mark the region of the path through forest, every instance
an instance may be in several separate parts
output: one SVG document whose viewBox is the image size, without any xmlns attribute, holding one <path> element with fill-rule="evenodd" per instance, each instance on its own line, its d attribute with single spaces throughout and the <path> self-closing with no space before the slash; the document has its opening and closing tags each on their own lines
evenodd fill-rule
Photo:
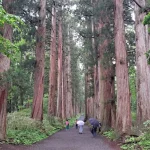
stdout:
<svg viewBox="0 0 150 150">
<path fill-rule="evenodd" d="M 107 141 L 106 139 L 101 136 L 96 136 L 98 137 L 93 138 L 88 126 L 84 126 L 84 132 L 83 134 L 79 134 L 77 129 L 74 127 L 68 130 L 69 131 L 63 130 L 61 131 L 38 143 L 34 144 L 31 146 L 22 146 L 4 145 L 0 145 L 0 150 L 120 150 L 118 146 L 115 143 Z"/>
</svg>

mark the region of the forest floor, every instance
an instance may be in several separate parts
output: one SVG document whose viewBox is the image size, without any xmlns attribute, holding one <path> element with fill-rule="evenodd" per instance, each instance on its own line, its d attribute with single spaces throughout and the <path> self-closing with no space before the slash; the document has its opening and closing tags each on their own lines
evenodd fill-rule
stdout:
<svg viewBox="0 0 150 150">
<path fill-rule="evenodd" d="M 8 145 L 6 144 L 0 145 L 0 150 L 120 150 L 119 146 L 117 146 L 117 144 L 109 141 L 103 137 L 99 135 L 98 135 L 95 137 L 93 137 L 88 126 L 84 126 L 84 129 L 83 134 L 79 134 L 77 129 L 74 127 L 73 127 L 66 131 L 65 129 L 56 133 L 48 138 L 40 142 L 34 144 L 30 146 L 12 145 Z"/>
</svg>

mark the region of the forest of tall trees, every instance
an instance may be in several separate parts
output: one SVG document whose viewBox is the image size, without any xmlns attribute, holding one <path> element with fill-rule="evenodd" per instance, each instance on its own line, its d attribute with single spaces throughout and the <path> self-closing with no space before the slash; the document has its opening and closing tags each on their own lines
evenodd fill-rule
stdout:
<svg viewBox="0 0 150 150">
<path fill-rule="evenodd" d="M 34 121 L 41 126 L 46 130 L 45 123 L 52 125 L 55 124 L 57 119 L 62 126 L 66 119 L 76 118 L 79 115 L 84 114 L 86 121 L 90 118 L 95 118 L 102 123 L 101 133 L 112 130 L 120 137 L 128 135 L 140 136 L 140 129 L 148 135 L 150 131 L 145 130 L 145 124 L 147 129 L 150 124 L 150 37 L 149 33 L 150 15 L 150 0 L 45 0 L 2 0 L 0 3 L 0 14 L 1 18 L 0 23 L 0 140 L 4 140 L 11 138 L 13 132 L 15 136 L 17 128 L 15 123 L 20 116 L 27 117 L 29 122 Z M 14 128 L 10 129 L 10 123 L 14 124 Z M 18 116 L 14 113 L 18 112 Z"/>
</svg>

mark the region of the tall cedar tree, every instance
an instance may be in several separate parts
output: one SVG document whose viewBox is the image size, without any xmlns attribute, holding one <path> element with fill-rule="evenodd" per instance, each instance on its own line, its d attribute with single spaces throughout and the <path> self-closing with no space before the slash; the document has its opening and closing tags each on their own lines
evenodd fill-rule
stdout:
<svg viewBox="0 0 150 150">
<path fill-rule="evenodd" d="M 0 140 L 4 140 L 6 137 L 6 118 L 7 112 L 6 114 L 7 102 L 7 94 L 8 90 L 7 83 L 4 83 L 0 85 Z M 0 55 L 0 73 L 3 73 L 9 69 L 10 65 L 10 60 L 5 56 L 1 54 Z M 3 33 L 3 37 L 11 41 L 12 41 L 13 30 L 11 26 L 12 25 L 5 24 L 4 26 Z M 3 6 L 6 11 L 7 12 L 11 14 L 13 13 L 12 6 L 12 4 L 14 0 L 3 0 Z"/>
<path fill-rule="evenodd" d="M 38 120 L 42 121 L 43 117 L 43 100 L 44 82 L 44 69 L 45 51 L 45 44 L 46 26 L 46 0 L 40 0 L 40 6 L 39 4 L 40 9 L 39 16 L 39 22 L 37 32 L 36 50 L 36 64 L 35 68 L 34 85 L 34 91 L 33 104 L 31 117 L 37 120 Z"/>
<path fill-rule="evenodd" d="M 116 128 L 121 134 L 125 133 L 129 133 L 131 128 L 131 119 L 130 100 L 129 81 L 128 77 L 128 73 L 127 58 L 126 49 L 124 25 L 123 14 L 123 0 L 115 0 L 115 44 L 116 62 L 116 69 L 117 87 L 117 101 Z"/>
<path fill-rule="evenodd" d="M 102 61 L 106 61 L 104 57 L 105 51 L 107 49 L 108 45 L 109 44 L 108 39 L 105 39 L 103 43 L 101 45 L 99 49 L 100 53 L 99 56 L 100 54 L 99 60 L 100 58 L 100 65 L 99 63 L 100 69 L 100 79 L 99 84 L 100 82 L 100 88 L 99 86 L 100 92 L 99 90 L 100 94 L 100 120 L 104 126 L 103 125 L 103 130 L 108 128 L 111 127 L 111 103 L 109 101 L 113 98 L 112 95 L 111 90 L 112 86 L 110 81 L 111 79 L 111 75 L 112 71 L 110 66 L 109 65 L 106 67 L 104 67 L 103 63 L 102 65 Z"/>
<path fill-rule="evenodd" d="M 51 34 L 51 38 L 50 55 L 50 63 L 49 80 L 49 94 L 48 111 L 48 115 L 50 116 L 54 116 L 56 111 L 55 100 L 56 102 L 56 97 L 57 79 L 56 72 L 57 68 L 56 61 L 57 56 L 56 53 L 57 55 L 56 48 L 56 13 L 55 2 L 52 8 L 52 23 Z"/>
<path fill-rule="evenodd" d="M 7 112 L 6 114 L 7 102 L 7 94 L 8 90 L 7 83 L 2 83 L 4 84 L 0 84 L 0 140 L 4 140 L 6 137 L 6 120 Z M 1 54 L 0 55 L 0 78 L 2 78 L 2 73 L 3 73 L 9 69 L 10 65 L 10 60 L 5 56 Z"/>
<path fill-rule="evenodd" d="M 65 56 L 65 61 L 64 70 L 65 68 L 64 72 L 65 72 L 64 78 L 65 84 L 63 85 L 67 87 L 64 87 L 65 91 L 64 90 L 65 94 L 64 92 L 66 99 L 66 117 L 68 118 L 72 116 L 73 114 L 72 98 L 72 86 L 71 82 L 72 78 L 71 71 L 71 56 L 70 49 L 71 51 L 70 46 L 70 36 L 69 25 L 68 28 L 68 41 L 67 50 L 67 54 Z"/>
<path fill-rule="evenodd" d="M 141 8 L 136 4 L 135 5 L 135 18 L 136 24 L 135 22 L 136 36 L 136 53 L 137 77 L 137 117 L 138 123 L 142 123 L 145 121 L 150 119 L 150 80 L 149 76 L 150 72 L 149 67 L 147 63 L 146 57 L 145 53 L 150 49 L 149 42 L 148 27 L 143 25 L 142 21 L 143 21 L 145 15 L 147 15 L 143 12 L 141 12 Z M 144 0 L 135 0 L 144 8 L 146 5 L 146 1 Z"/>
<path fill-rule="evenodd" d="M 63 43 L 62 38 L 62 13 L 60 9 L 59 16 L 59 21 L 58 28 L 59 26 L 58 33 L 58 77 L 57 82 L 58 80 L 57 85 L 57 89 L 58 93 L 57 98 L 57 116 L 64 119 L 64 110 L 62 110 L 62 99 L 63 101 L 62 96 L 62 58 L 63 54 L 62 49 L 62 43 L 63 45 L 62 41 Z"/>
</svg>

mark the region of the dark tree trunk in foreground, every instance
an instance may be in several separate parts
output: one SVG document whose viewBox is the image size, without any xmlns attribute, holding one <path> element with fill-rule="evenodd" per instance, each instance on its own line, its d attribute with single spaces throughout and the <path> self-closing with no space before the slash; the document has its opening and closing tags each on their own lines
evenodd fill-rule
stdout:
<svg viewBox="0 0 150 150">
<path fill-rule="evenodd" d="M 56 92 L 57 84 L 56 86 L 57 82 L 56 83 L 57 79 L 56 72 L 57 67 L 56 62 L 56 11 L 55 6 L 53 6 L 52 11 L 52 21 L 51 36 L 51 40 L 50 55 L 50 65 L 49 80 L 49 95 L 48 110 L 48 114 L 49 116 L 53 116 L 55 115 L 56 107 L 55 103 L 56 101 Z"/>
<path fill-rule="evenodd" d="M 9 69 L 10 65 L 10 60 L 5 56 L 1 54 L 0 55 L 0 79 L 1 77 L 0 81 L 0 140 L 4 140 L 6 137 L 6 120 L 7 112 L 6 114 L 7 102 L 7 94 L 8 90 L 7 83 L 4 82 L 4 84 L 1 80 L 3 80 L 3 76 L 2 73 L 3 73 Z"/>
<path fill-rule="evenodd" d="M 115 0 L 115 8 L 116 6 L 115 13 L 115 44 L 116 62 L 116 69 L 117 87 L 117 102 L 116 127 L 116 131 L 117 129 L 120 134 L 127 133 L 129 133 L 131 128 L 131 117 L 130 102 L 130 98 L 129 83 L 128 74 L 127 57 L 126 51 L 125 34 L 124 28 L 123 11 L 123 0 Z"/>
<path fill-rule="evenodd" d="M 108 39 L 105 39 L 101 45 L 100 45 L 99 50 L 99 54 L 100 58 L 99 56 L 100 63 L 99 61 L 100 65 L 99 63 L 100 69 L 99 67 L 100 71 L 99 73 L 100 78 L 100 82 L 99 80 L 100 86 L 100 118 L 99 118 L 102 124 L 103 124 L 103 128 L 102 129 L 103 131 L 106 130 L 111 127 L 111 105 L 110 101 L 112 100 L 112 92 L 111 94 L 112 86 L 110 81 L 111 79 L 111 72 L 112 74 L 110 63 L 107 63 L 107 67 L 106 65 L 105 67 L 103 62 L 106 62 L 106 58 L 104 57 L 105 51 L 106 49 L 107 51 L 109 43 Z M 109 61 L 108 59 L 107 62 Z"/>
<path fill-rule="evenodd" d="M 9 58 L 8 58 L 2 54 L 0 52 L 0 136 L 0 140 L 5 140 L 6 136 L 6 120 L 7 114 L 6 109 L 7 111 L 7 97 L 8 87 L 6 82 L 1 81 L 2 79 L 3 81 L 3 73 L 7 71 L 10 67 L 10 62 Z M 3 32 L 3 37 L 11 41 L 12 41 L 13 30 L 11 26 L 7 24 L 5 24 L 3 30 L 2 28 Z M 12 4 L 14 0 L 3 0 L 3 4 L 2 4 L 6 12 L 10 13 L 11 15 L 13 12 L 13 8 L 12 10 L 11 4 Z"/>
<path fill-rule="evenodd" d="M 139 124 L 142 124 L 144 121 L 149 120 L 150 120 L 150 72 L 146 57 L 145 53 L 150 49 L 149 44 L 148 29 L 147 25 L 145 26 L 143 25 L 143 21 L 146 14 L 141 12 L 141 9 L 135 3 L 135 18 L 136 22 L 135 26 L 136 32 L 136 53 L 137 77 L 137 119 Z M 146 1 L 144 0 L 136 0 L 144 9 Z"/>
<path fill-rule="evenodd" d="M 40 3 L 39 21 L 39 23 L 37 31 L 36 55 L 36 65 L 35 69 L 34 84 L 34 91 L 33 104 L 31 117 L 37 120 L 40 120 L 40 122 L 43 118 L 43 101 L 44 83 L 44 69 L 45 51 L 45 42 L 46 26 L 45 22 L 46 18 L 46 0 L 41 0 Z"/>
<path fill-rule="evenodd" d="M 115 95 L 115 67 L 113 64 L 110 69 L 110 74 L 109 78 L 110 76 L 109 80 L 111 81 L 109 81 L 111 85 L 111 101 L 110 99 L 111 107 L 111 128 L 115 129 L 116 125 L 116 110 Z"/>
<path fill-rule="evenodd" d="M 113 92 L 112 89 L 114 82 L 111 81 L 111 72 L 112 74 L 111 66 L 107 66 L 109 67 L 105 69 L 103 74 L 105 79 L 104 80 L 104 93 L 103 93 L 104 95 L 103 96 L 104 100 L 103 121 L 102 123 L 104 127 L 103 130 L 106 130 L 110 128 L 111 126 L 112 117 L 114 119 L 115 119 L 114 116 L 116 114 L 112 113 L 115 111 L 112 111 L 113 107 L 111 106 L 113 106 L 111 102 L 113 102 L 114 94 L 111 92 Z"/>
</svg>

